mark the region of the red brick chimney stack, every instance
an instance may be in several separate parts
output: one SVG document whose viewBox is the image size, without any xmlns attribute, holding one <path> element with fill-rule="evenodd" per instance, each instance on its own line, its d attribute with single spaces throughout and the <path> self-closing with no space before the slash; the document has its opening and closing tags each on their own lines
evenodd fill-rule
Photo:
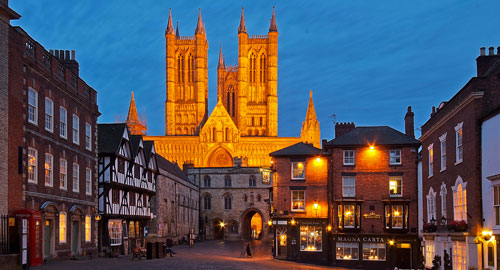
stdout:
<svg viewBox="0 0 500 270">
<path fill-rule="evenodd" d="M 347 133 L 355 128 L 355 126 L 354 122 L 347 122 L 343 123 L 341 122 L 335 124 L 335 138 L 337 138 Z"/>
<path fill-rule="evenodd" d="M 493 47 L 489 47 L 488 50 L 488 55 L 486 55 L 486 48 L 481 46 L 480 51 L 480 56 L 476 59 L 477 67 L 477 77 L 481 77 L 486 75 L 486 74 L 494 64 L 500 61 L 500 47 L 497 48 L 497 52 L 495 55 L 495 48 Z"/>
<path fill-rule="evenodd" d="M 79 76 L 79 64 L 76 60 L 75 55 L 75 50 L 52 50 L 52 49 L 48 51 L 57 58 L 61 64 L 70 70 L 74 75 Z"/>
<path fill-rule="evenodd" d="M 405 121 L 405 134 L 413 138 L 415 138 L 414 131 L 414 114 L 411 109 L 411 106 L 408 106 L 407 112 L 404 119 Z"/>
</svg>

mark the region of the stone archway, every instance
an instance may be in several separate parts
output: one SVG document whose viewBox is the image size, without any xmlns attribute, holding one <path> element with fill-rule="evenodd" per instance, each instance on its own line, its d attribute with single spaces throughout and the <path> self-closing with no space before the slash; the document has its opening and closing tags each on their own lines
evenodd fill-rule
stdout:
<svg viewBox="0 0 500 270">
<path fill-rule="evenodd" d="M 231 155 L 227 150 L 222 147 L 220 147 L 212 152 L 212 153 L 208 159 L 208 167 L 232 167 L 233 165 L 233 159 Z"/>
<path fill-rule="evenodd" d="M 222 222 L 222 220 L 218 218 L 214 218 L 212 221 L 213 239 L 216 240 L 220 240 L 224 238 L 224 226 L 221 226 Z"/>
<path fill-rule="evenodd" d="M 246 241 L 257 239 L 262 239 L 264 232 L 264 217 L 259 210 L 252 208 L 254 209 L 249 209 L 244 212 L 241 219 L 241 237 Z"/>
</svg>

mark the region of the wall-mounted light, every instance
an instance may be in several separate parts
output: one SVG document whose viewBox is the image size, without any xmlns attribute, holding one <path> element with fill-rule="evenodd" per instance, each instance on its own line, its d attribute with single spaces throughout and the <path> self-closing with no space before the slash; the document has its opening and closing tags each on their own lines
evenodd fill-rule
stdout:
<svg viewBox="0 0 500 270">
<path fill-rule="evenodd" d="M 393 246 L 395 242 L 394 240 L 389 240 L 389 245 Z"/>
<path fill-rule="evenodd" d="M 315 210 L 317 210 L 319 206 L 318 203 L 314 203 L 313 206 Z"/>
<path fill-rule="evenodd" d="M 225 227 L 225 223 L 221 221 L 220 223 L 220 227 L 223 228 Z"/>
<path fill-rule="evenodd" d="M 296 221 L 293 219 L 290 221 L 291 225 L 296 225 Z"/>
<path fill-rule="evenodd" d="M 326 228 L 326 229 L 328 232 L 332 231 L 332 226 L 330 225 L 329 224 Z"/>
<path fill-rule="evenodd" d="M 375 148 L 375 146 L 374 145 L 370 145 L 369 148 L 370 150 L 374 150 Z"/>
<path fill-rule="evenodd" d="M 270 219 L 267 224 L 269 225 L 267 226 L 272 226 L 272 221 Z"/>
</svg>

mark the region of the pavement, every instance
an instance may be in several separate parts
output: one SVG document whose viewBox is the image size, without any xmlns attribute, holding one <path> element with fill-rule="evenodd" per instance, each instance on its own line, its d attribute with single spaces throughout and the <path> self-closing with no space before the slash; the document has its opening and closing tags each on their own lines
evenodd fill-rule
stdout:
<svg viewBox="0 0 500 270">
<path fill-rule="evenodd" d="M 117 269 L 123 270 L 134 269 L 146 270 L 159 269 L 213 270 L 254 269 L 284 269 L 288 270 L 293 269 L 309 269 L 313 270 L 328 269 L 343 269 L 338 268 L 299 263 L 275 259 L 268 255 L 254 256 L 250 258 L 240 257 L 240 253 L 243 245 L 241 241 L 204 241 L 195 244 L 191 249 L 187 246 L 174 246 L 173 249 L 177 254 L 172 257 L 167 257 L 160 259 L 148 260 L 144 258 L 139 261 L 138 259 L 131 260 L 131 255 L 127 256 L 121 256 L 117 258 L 106 258 L 54 261 L 44 263 L 42 266 L 30 268 L 37 270 L 72 270 Z"/>
</svg>

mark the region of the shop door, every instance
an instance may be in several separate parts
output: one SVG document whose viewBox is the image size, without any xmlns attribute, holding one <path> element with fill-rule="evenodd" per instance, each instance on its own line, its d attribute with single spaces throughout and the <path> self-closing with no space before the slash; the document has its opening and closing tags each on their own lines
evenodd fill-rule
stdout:
<svg viewBox="0 0 500 270">
<path fill-rule="evenodd" d="M 397 260 L 396 265 L 399 269 L 410 269 L 411 267 L 411 245 L 409 244 L 404 243 L 400 245 L 399 244 L 397 249 L 396 250 L 396 256 Z"/>
<path fill-rule="evenodd" d="M 44 247 L 43 251 L 44 259 L 50 257 L 51 255 L 51 247 L 52 229 L 53 221 L 51 220 L 46 220 L 45 223 L 43 235 L 44 235 Z"/>
<path fill-rule="evenodd" d="M 278 226 L 276 232 L 277 253 L 276 256 L 279 257 L 287 257 L 287 228 L 284 226 Z"/>
<path fill-rule="evenodd" d="M 73 221 L 72 224 L 72 233 L 71 246 L 71 250 L 73 255 L 77 255 L 78 253 L 79 237 L 79 222 L 77 221 Z"/>
</svg>

